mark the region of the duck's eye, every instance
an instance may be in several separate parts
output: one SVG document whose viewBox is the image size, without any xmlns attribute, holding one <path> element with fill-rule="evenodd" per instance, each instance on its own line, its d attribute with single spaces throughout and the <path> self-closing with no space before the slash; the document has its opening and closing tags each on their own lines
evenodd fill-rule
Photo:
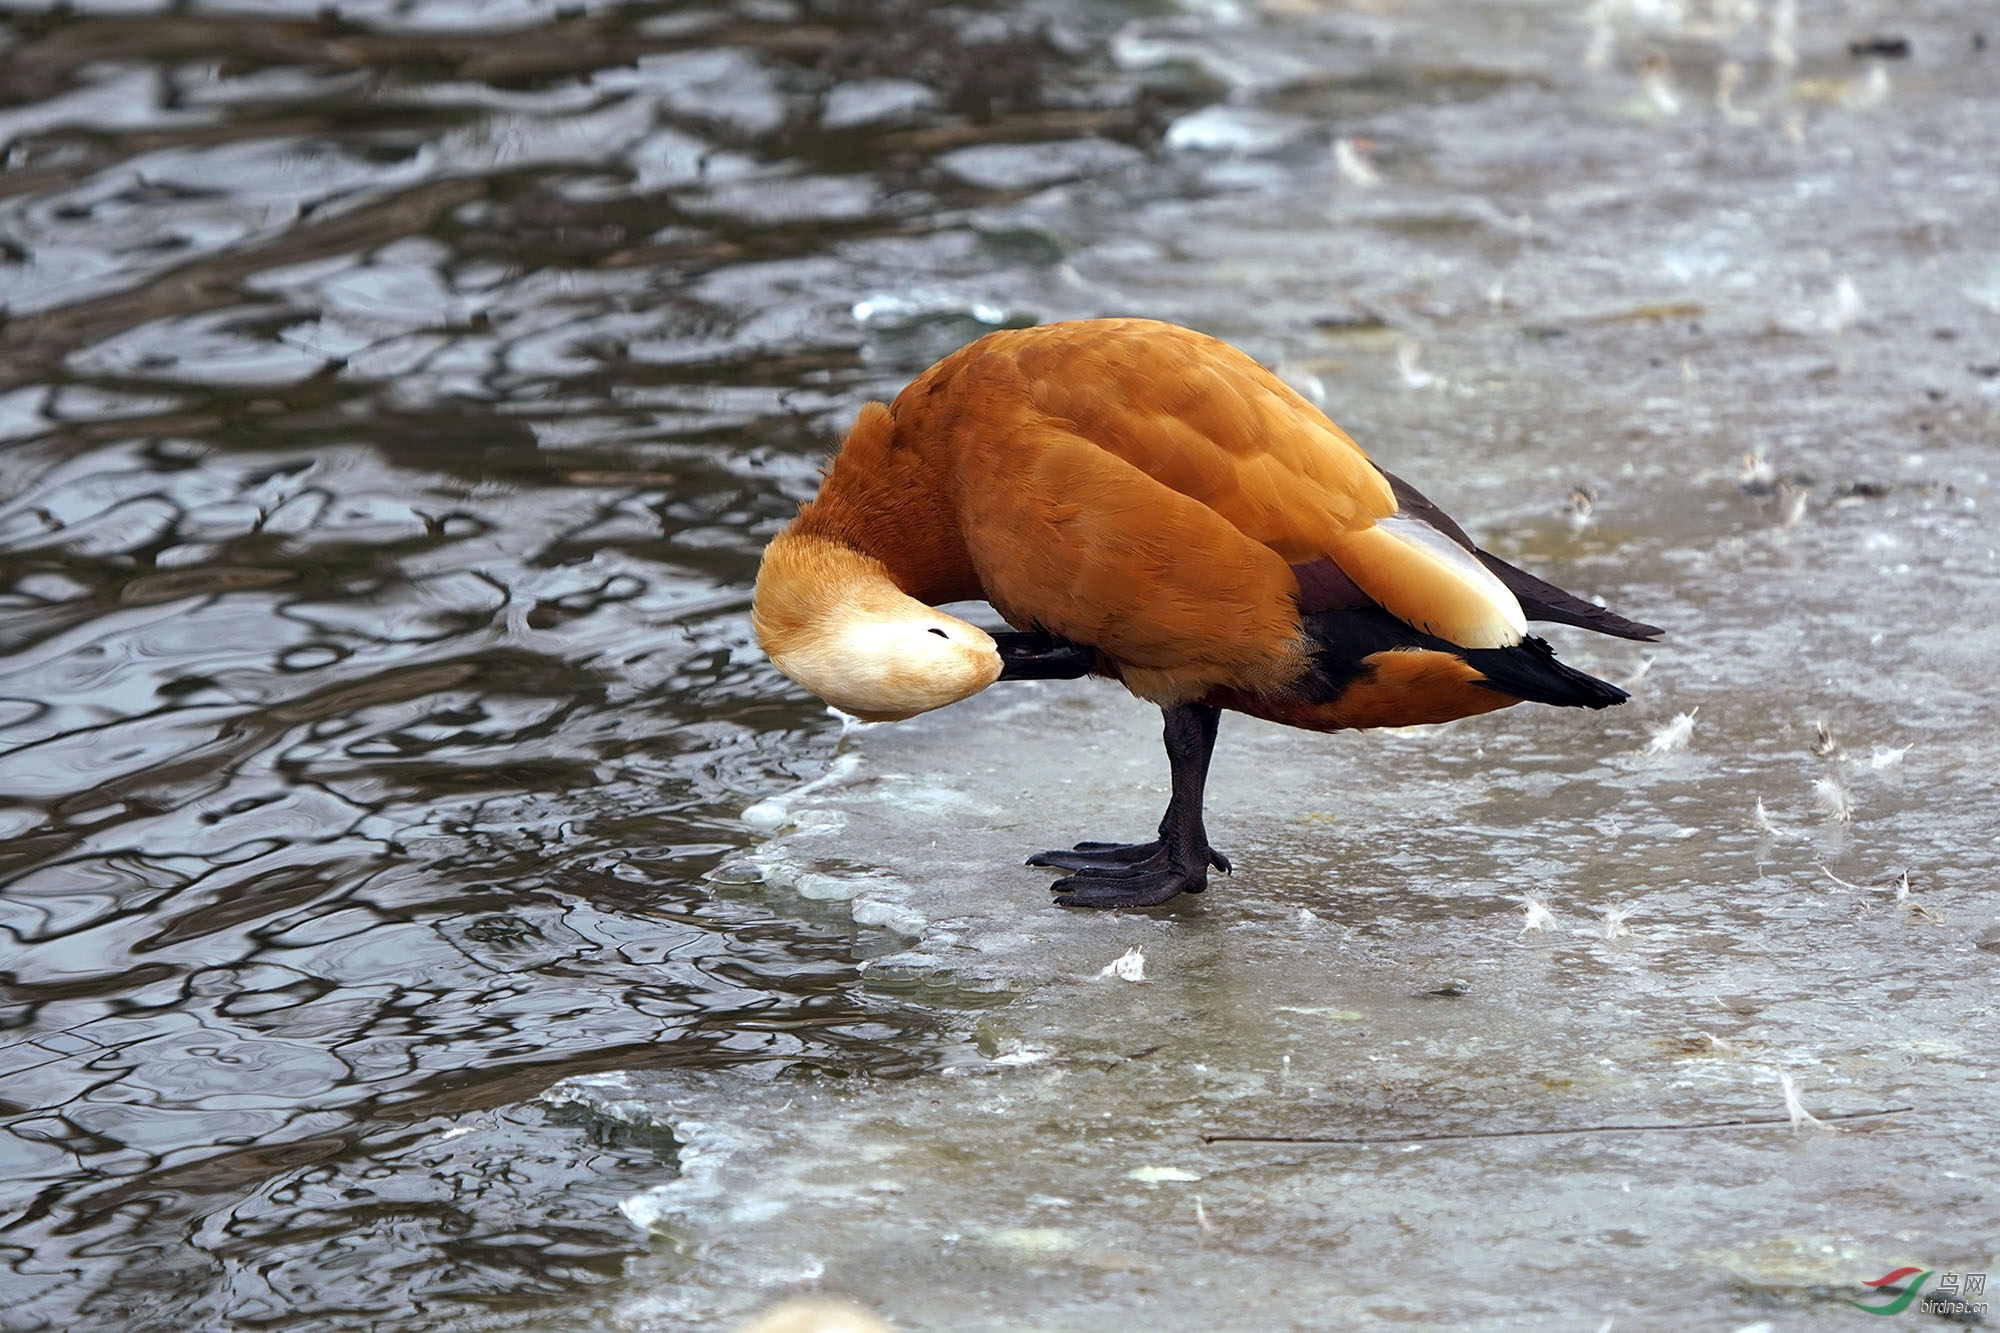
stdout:
<svg viewBox="0 0 2000 1333">
<path fill-rule="evenodd" d="M 946 631 L 940 628 L 931 627 L 928 632 L 941 638 L 950 639 Z"/>
</svg>

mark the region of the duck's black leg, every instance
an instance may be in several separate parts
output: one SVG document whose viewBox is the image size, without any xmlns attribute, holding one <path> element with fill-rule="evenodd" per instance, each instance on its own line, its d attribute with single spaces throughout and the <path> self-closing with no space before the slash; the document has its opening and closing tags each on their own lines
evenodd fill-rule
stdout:
<svg viewBox="0 0 2000 1333">
<path fill-rule="evenodd" d="M 1028 863 L 1076 871 L 1052 884 L 1059 905 L 1086 907 L 1130 907 L 1158 905 L 1182 892 L 1198 893 L 1205 889 L 1209 867 L 1229 872 L 1229 861 L 1207 843 L 1202 815 L 1205 784 L 1221 710 L 1204 704 L 1180 704 L 1164 708 L 1164 739 L 1170 765 L 1173 792 L 1156 840 L 1141 844 L 1080 843 L 1072 850 L 1037 853 Z"/>
</svg>

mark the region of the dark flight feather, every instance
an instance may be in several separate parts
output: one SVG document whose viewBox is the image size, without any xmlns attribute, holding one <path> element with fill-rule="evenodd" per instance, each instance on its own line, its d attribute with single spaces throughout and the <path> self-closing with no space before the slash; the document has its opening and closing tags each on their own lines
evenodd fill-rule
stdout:
<svg viewBox="0 0 2000 1333">
<path fill-rule="evenodd" d="M 1463 528 L 1408 483 L 1384 470 L 1384 474 L 1402 511 L 1433 526 L 1473 554 L 1518 598 L 1527 619 L 1575 626 L 1617 637 L 1651 641 L 1663 633 L 1662 629 L 1626 618 L 1571 594 L 1478 548 Z"/>
</svg>

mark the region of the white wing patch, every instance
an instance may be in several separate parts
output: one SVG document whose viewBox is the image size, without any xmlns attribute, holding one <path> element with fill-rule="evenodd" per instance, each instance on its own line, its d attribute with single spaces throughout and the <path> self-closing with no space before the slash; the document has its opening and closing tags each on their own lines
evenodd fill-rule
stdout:
<svg viewBox="0 0 2000 1333">
<path fill-rule="evenodd" d="M 1518 644 L 1527 631 L 1527 620 L 1517 598 L 1477 557 L 1451 538 L 1423 520 L 1400 513 L 1377 521 L 1376 526 L 1442 567 L 1488 605 L 1496 626 L 1506 627 L 1502 642 L 1476 643 L 1454 640 L 1464 647 L 1500 647 Z"/>
<path fill-rule="evenodd" d="M 1526 618 L 1518 600 L 1479 559 L 1442 532 L 1418 518 L 1398 512 L 1356 532 L 1341 534 L 1327 553 L 1357 585 L 1392 615 L 1423 631 L 1465 648 L 1496 648 L 1517 645 L 1527 632 Z"/>
</svg>

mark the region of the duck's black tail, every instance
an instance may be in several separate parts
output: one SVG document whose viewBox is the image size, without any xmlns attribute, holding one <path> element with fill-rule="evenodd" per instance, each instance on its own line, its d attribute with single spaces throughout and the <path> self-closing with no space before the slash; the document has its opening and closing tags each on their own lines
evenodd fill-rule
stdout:
<svg viewBox="0 0 2000 1333">
<path fill-rule="evenodd" d="M 1453 654 L 1476 668 L 1484 678 L 1476 683 L 1517 699 L 1545 704 L 1600 709 L 1626 701 L 1626 691 L 1559 662 L 1546 640 L 1528 635 L 1516 646 L 1470 650 L 1414 628 L 1376 607 L 1363 610 L 1322 612 L 1304 615 L 1301 622 L 1317 650 L 1305 693 L 1318 702 L 1337 698 L 1364 668 L 1371 654 L 1402 649 L 1424 649 Z"/>
<path fill-rule="evenodd" d="M 1458 655 L 1482 672 L 1484 687 L 1527 701 L 1553 705 L 1600 709 L 1624 702 L 1629 696 L 1625 690 L 1573 668 L 1557 660 L 1547 641 L 1530 635 L 1513 647 L 1490 649 L 1455 649 Z"/>
</svg>

